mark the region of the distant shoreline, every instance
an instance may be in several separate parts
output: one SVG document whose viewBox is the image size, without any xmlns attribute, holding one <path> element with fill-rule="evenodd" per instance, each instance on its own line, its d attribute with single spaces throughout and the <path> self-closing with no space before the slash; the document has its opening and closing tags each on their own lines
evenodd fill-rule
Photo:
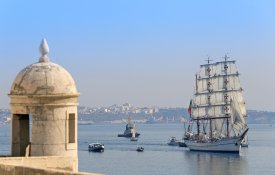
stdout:
<svg viewBox="0 0 275 175">
<path fill-rule="evenodd" d="M 81 125 L 104 124 L 121 124 L 126 123 L 128 117 L 131 117 L 134 122 L 137 123 L 160 124 L 171 123 L 183 123 L 189 120 L 189 115 L 186 108 L 165 108 L 151 107 L 153 108 L 145 107 L 141 108 L 130 106 L 120 106 L 114 105 L 109 107 L 95 108 L 86 107 L 80 106 L 78 108 L 78 123 Z M 275 125 L 275 112 L 264 111 L 248 110 L 247 113 L 248 113 L 247 122 L 249 124 L 266 124 Z M 7 109 L 0 109 L 0 123 L 4 124 L 9 123 L 11 119 L 10 116 L 10 111 Z"/>
</svg>

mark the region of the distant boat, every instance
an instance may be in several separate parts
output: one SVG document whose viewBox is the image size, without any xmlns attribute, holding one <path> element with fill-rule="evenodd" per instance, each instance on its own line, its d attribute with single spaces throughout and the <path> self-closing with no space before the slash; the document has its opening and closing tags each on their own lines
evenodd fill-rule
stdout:
<svg viewBox="0 0 275 175">
<path fill-rule="evenodd" d="M 169 142 L 167 144 L 171 146 L 179 146 L 180 141 L 175 138 L 177 137 L 171 137 L 169 140 Z"/>
<path fill-rule="evenodd" d="M 118 137 L 133 137 L 137 138 L 140 134 L 136 132 L 136 128 L 134 123 L 132 122 L 130 117 L 129 116 L 128 121 L 126 125 L 126 128 L 123 134 L 118 134 Z"/>
<path fill-rule="evenodd" d="M 144 150 L 144 148 L 140 146 L 140 147 L 137 148 L 136 151 L 141 152 L 145 151 Z"/>
<path fill-rule="evenodd" d="M 104 144 L 98 143 L 91 143 L 90 145 L 89 143 L 88 150 L 91 152 L 104 152 Z"/>
<path fill-rule="evenodd" d="M 229 61 L 227 56 L 224 56 L 225 60 L 211 64 L 209 58 L 207 64 L 201 65 L 199 75 L 196 75 L 196 83 L 194 97 L 190 102 L 188 111 L 191 119 L 191 123 L 196 124 L 196 134 L 191 131 L 186 132 L 184 141 L 188 148 L 192 151 L 230 152 L 235 152 L 239 153 L 241 143 L 247 134 L 248 130 L 246 121 L 247 113 L 244 100 L 242 93 L 243 90 L 240 84 L 238 71 L 234 61 Z"/>
<path fill-rule="evenodd" d="M 184 141 L 183 139 L 181 142 L 180 140 L 178 146 L 181 147 L 187 147 L 187 146 Z"/>
</svg>

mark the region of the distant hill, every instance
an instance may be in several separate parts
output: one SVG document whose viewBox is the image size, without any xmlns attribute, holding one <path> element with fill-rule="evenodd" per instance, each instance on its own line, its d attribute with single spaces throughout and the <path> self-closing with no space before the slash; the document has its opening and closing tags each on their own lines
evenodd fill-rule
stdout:
<svg viewBox="0 0 275 175">
<path fill-rule="evenodd" d="M 261 111 L 252 110 L 248 110 L 248 125 L 249 123 L 254 124 L 271 124 L 275 123 L 275 112 Z"/>
<path fill-rule="evenodd" d="M 156 108 L 155 106 L 153 111 L 151 108 L 140 108 L 137 113 L 137 108 L 133 111 L 122 111 L 118 110 L 114 112 L 106 107 L 102 109 L 95 110 L 91 108 L 80 106 L 78 112 L 79 124 L 103 123 L 125 123 L 130 116 L 135 122 L 140 123 L 180 123 L 190 118 L 186 108 Z M 248 119 L 247 117 L 248 124 L 275 124 L 275 112 L 264 111 L 248 110 Z M 8 109 L 0 109 L 0 123 L 6 123 L 10 121 L 10 113 Z M 150 110 L 152 112 L 146 112 Z"/>
</svg>

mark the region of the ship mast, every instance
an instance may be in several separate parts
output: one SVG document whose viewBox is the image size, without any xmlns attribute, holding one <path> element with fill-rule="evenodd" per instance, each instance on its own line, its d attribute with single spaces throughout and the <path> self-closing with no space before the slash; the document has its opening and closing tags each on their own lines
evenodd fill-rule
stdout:
<svg viewBox="0 0 275 175">
<path fill-rule="evenodd" d="M 212 120 L 210 116 L 209 118 L 209 111 L 208 113 L 211 103 L 211 96 L 212 90 L 211 85 L 212 85 L 210 77 L 211 77 L 211 74 L 210 61 L 213 61 L 209 59 L 209 56 L 207 60 L 206 60 L 208 65 L 207 66 L 207 71 L 208 75 L 207 82 L 207 88 L 208 92 L 207 95 L 208 105 L 206 109 L 206 115 L 209 120 L 209 126 L 210 134 L 210 138 L 212 138 Z"/>
<path fill-rule="evenodd" d="M 200 124 L 198 118 L 197 119 L 197 132 L 198 136 L 200 132 Z M 195 77 L 196 77 L 196 95 L 198 92 L 198 85 L 197 84 L 198 80 L 197 73 Z"/>
<path fill-rule="evenodd" d="M 210 65 L 213 65 L 209 63 L 212 61 L 209 57 L 208 57 L 206 61 L 207 61 L 207 66 L 206 64 L 207 70 L 206 68 L 207 74 L 207 102 L 206 113 L 205 113 L 207 118 L 205 118 L 201 119 L 197 117 L 196 119 L 197 123 L 197 133 L 199 136 L 200 132 L 200 120 L 208 120 L 209 118 L 210 122 L 210 137 L 212 137 L 212 117 L 209 117 L 209 113 L 208 111 L 210 107 L 211 99 L 212 88 L 211 87 L 212 83 L 211 82 L 211 70 L 212 72 Z M 198 94 L 198 84 L 197 86 L 198 78 L 196 73 L 196 94 Z M 204 131 L 205 133 L 205 130 Z"/>
<path fill-rule="evenodd" d="M 228 54 L 225 54 L 224 59 L 225 59 L 224 64 L 224 70 L 225 74 L 224 87 L 225 88 L 224 95 L 224 101 L 225 103 L 224 108 L 226 120 L 226 125 L 227 132 L 226 134 L 228 138 L 229 135 L 229 116 L 230 118 L 228 111 L 229 110 L 228 105 L 228 82 L 229 84 L 228 78 L 229 80 L 227 69 L 228 71 L 228 67 L 227 62 L 229 58 L 227 55 Z"/>
<path fill-rule="evenodd" d="M 198 77 L 197 73 L 195 76 L 196 80 L 195 84 L 196 83 L 195 95 L 197 95 L 198 91 L 198 79 L 197 75 Z"/>
</svg>

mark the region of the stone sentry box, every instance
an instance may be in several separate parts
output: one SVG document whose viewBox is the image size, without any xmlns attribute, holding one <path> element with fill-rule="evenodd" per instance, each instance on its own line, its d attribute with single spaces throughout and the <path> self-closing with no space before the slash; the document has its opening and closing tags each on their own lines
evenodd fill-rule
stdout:
<svg viewBox="0 0 275 175">
<path fill-rule="evenodd" d="M 9 96 L 10 96 L 10 102 L 12 122 L 11 131 L 12 129 L 11 140 L 11 152 L 12 156 L 71 156 L 77 158 L 77 112 L 78 98 L 79 94 L 72 76 L 62 67 L 49 61 L 47 56 L 49 49 L 46 40 L 43 38 L 40 48 L 41 56 L 38 62 L 24 68 L 16 77 L 12 85 Z"/>
</svg>

